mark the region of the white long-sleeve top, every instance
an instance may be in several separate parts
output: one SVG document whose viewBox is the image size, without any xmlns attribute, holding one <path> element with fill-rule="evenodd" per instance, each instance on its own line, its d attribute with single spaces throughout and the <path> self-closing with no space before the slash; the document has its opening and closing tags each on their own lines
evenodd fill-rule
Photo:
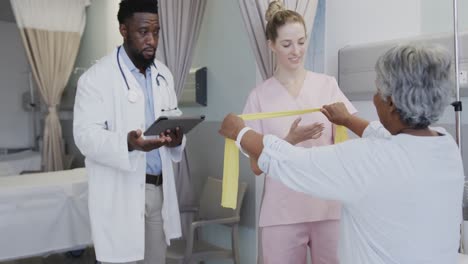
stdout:
<svg viewBox="0 0 468 264">
<path fill-rule="evenodd" d="M 363 138 L 346 142 L 341 144 L 307 149 L 293 146 L 277 137 L 268 135 L 263 138 L 264 148 L 259 160 L 259 166 L 266 173 L 295 190 L 327 199 L 339 200 L 343 204 L 340 234 L 339 255 L 341 264 L 443 264 L 456 263 L 459 244 L 462 200 L 464 177 L 462 161 L 458 148 L 452 137 L 442 130 L 437 130 L 443 135 L 436 137 L 422 137 L 403 134 L 391 136 L 379 122 L 372 122 L 364 132 Z"/>
</svg>

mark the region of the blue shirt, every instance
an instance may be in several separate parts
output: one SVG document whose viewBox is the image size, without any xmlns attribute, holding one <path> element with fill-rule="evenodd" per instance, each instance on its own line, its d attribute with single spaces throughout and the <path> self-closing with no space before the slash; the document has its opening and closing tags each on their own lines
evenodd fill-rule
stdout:
<svg viewBox="0 0 468 264">
<path fill-rule="evenodd" d="M 146 76 L 139 71 L 128 56 L 123 46 L 122 46 L 120 54 L 125 64 L 131 72 L 139 84 L 140 88 L 143 92 L 145 101 L 145 124 L 147 129 L 155 120 L 154 107 L 153 96 L 153 92 L 151 78 L 151 67 L 146 68 Z M 146 173 L 154 175 L 160 175 L 162 172 L 162 164 L 159 149 L 156 149 L 146 153 Z"/>
</svg>

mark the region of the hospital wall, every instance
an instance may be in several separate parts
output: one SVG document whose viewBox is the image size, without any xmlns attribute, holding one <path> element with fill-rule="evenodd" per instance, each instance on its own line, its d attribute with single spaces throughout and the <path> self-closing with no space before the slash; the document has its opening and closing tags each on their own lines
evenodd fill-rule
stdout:
<svg viewBox="0 0 468 264">
<path fill-rule="evenodd" d="M 424 34 L 428 34 L 449 32 L 453 32 L 453 1 L 441 0 L 421 0 L 421 32 Z M 468 0 L 458 0 L 458 23 L 459 31 L 464 31 L 468 30 Z"/>
<path fill-rule="evenodd" d="M 206 177 L 221 178 L 223 169 L 224 139 L 217 133 L 222 119 L 228 112 L 241 113 L 248 94 L 256 83 L 256 66 L 254 56 L 242 20 L 237 0 L 208 0 L 199 38 L 194 54 L 193 67 L 208 67 L 208 105 L 204 107 L 181 107 L 185 115 L 206 115 L 206 121 L 189 134 L 187 147 L 192 176 L 198 194 Z M 248 160 L 241 156 L 240 173 L 240 181 L 248 183 L 248 188 L 241 213 L 242 218 L 240 232 L 240 263 L 252 264 L 256 262 L 255 179 L 249 168 Z M 230 246 L 230 228 L 220 225 L 206 228 L 203 233 L 204 238 L 213 243 L 226 247 Z M 229 261 L 217 261 L 209 263 L 232 263 Z"/>
<path fill-rule="evenodd" d="M 420 34 L 421 13 L 420 8 L 420 0 L 396 0 L 392 1 L 358 0 L 351 1 L 345 0 L 335 0 L 333 1 L 327 1 L 326 12 L 325 55 L 326 53 L 325 69 L 325 73 L 335 76 L 337 75 L 338 63 L 338 50 L 344 46 L 386 40 L 408 37 Z"/>
<path fill-rule="evenodd" d="M 28 73 L 30 70 L 21 38 L 16 24 L 14 23 L 0 21 L 0 32 L 2 36 L 0 48 L 0 129 L 0 148 L 27 148 L 33 146 L 32 119 L 32 115 L 24 110 L 22 106 L 22 93 L 29 92 Z"/>
<path fill-rule="evenodd" d="M 237 1 L 233 0 L 220 1 L 214 0 L 208 0 L 206 12 L 202 23 L 200 35 L 194 53 L 192 67 L 207 67 L 208 103 L 206 107 L 180 107 L 185 115 L 206 115 L 206 120 L 189 135 L 189 149 L 191 142 L 198 142 L 205 143 L 223 139 L 218 133 L 220 123 L 225 115 L 230 112 L 241 113 L 248 94 L 256 83 L 256 64 L 241 18 L 240 11 Z M 208 170 L 212 165 L 216 166 L 216 175 L 210 177 L 220 177 L 222 161 L 224 147 L 206 146 L 204 148 L 194 149 L 190 158 L 197 159 L 195 163 L 201 164 Z M 206 129 L 209 135 L 199 135 L 199 131 Z M 196 175 L 199 179 L 204 180 L 201 175 Z M 196 154 L 203 153 L 202 157 Z M 209 160 L 199 160 L 205 158 Z M 201 170 L 198 174 L 203 174 Z"/>
<path fill-rule="evenodd" d="M 334 1 L 327 1 L 326 14 L 325 55 L 325 73 L 334 76 L 338 79 L 338 50 L 346 46 L 350 45 L 402 38 L 419 35 L 421 21 L 420 0 L 398 0 L 392 1 L 358 0 L 354 1 L 340 0 Z M 354 106 L 358 109 L 360 116 L 373 120 L 378 119 L 370 98 L 362 101 L 353 101 Z"/>
<path fill-rule="evenodd" d="M 91 5 L 87 10 L 87 17 L 85 30 L 82 37 L 79 52 L 76 60 L 75 67 L 79 67 L 88 68 L 94 64 L 98 60 L 112 51 L 117 46 L 123 42 L 119 32 L 119 25 L 117 20 L 118 2 L 120 1 L 110 0 L 99 0 L 97 1 L 92 1 Z M 80 75 L 83 72 L 79 72 Z"/>
</svg>

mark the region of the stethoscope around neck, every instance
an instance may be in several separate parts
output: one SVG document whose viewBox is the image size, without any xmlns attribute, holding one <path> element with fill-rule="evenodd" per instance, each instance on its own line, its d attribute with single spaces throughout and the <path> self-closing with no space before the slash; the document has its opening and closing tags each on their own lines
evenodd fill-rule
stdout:
<svg viewBox="0 0 468 264">
<path fill-rule="evenodd" d="M 128 89 L 128 93 L 127 98 L 129 102 L 133 103 L 137 102 L 138 98 L 138 95 L 136 91 L 130 88 L 126 77 L 121 66 L 119 54 L 122 46 L 119 46 L 117 52 L 117 61 L 119 69 L 124 80 L 127 88 Z M 161 85 L 160 79 L 164 80 L 166 87 L 168 84 L 166 79 L 161 73 L 160 75 L 159 70 L 155 80 L 158 87 Z M 156 65 L 155 64 L 153 60 L 152 65 L 157 69 Z"/>
</svg>

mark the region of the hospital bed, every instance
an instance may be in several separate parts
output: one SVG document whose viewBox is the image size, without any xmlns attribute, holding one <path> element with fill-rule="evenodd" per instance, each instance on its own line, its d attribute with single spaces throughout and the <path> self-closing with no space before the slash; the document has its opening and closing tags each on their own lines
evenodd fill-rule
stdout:
<svg viewBox="0 0 468 264">
<path fill-rule="evenodd" d="M 22 258 L 76 249 L 92 244 L 87 203 L 88 192 L 85 168 L 71 170 L 45 173 L 39 173 L 4 177 L 0 177 L 0 261 Z"/>
<path fill-rule="evenodd" d="M 18 175 L 24 171 L 41 171 L 41 157 L 40 153 L 30 150 L 26 150 L 20 152 L 9 154 L 0 155 L 0 176 L 7 176 Z"/>
</svg>

